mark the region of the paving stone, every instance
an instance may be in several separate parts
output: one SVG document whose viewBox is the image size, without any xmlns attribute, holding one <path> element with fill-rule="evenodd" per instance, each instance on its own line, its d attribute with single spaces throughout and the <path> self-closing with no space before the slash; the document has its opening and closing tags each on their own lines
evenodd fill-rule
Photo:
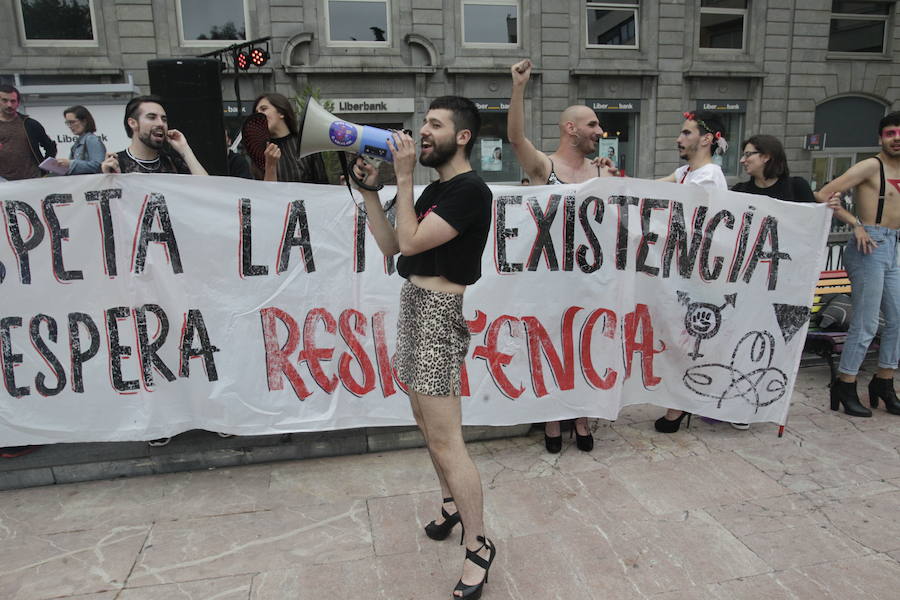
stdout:
<svg viewBox="0 0 900 600">
<path fill-rule="evenodd" d="M 344 500 L 320 505 L 163 522 L 154 526 L 129 578 L 129 585 L 138 586 L 196 580 L 202 578 L 260 572 L 270 569 L 287 568 L 303 564 L 319 564 L 357 559 L 374 556 L 365 502 Z"/>
<path fill-rule="evenodd" d="M 788 490 L 734 454 L 723 453 L 713 455 L 667 460 L 644 466 L 633 464 L 611 468 L 614 477 L 623 483 L 644 507 L 654 514 L 664 514 L 686 509 L 733 503 L 740 500 L 787 494 Z"/>
<path fill-rule="evenodd" d="M 39 600 L 120 589 L 125 582 L 135 558 L 140 553 L 150 526 L 132 526 L 22 537 L 14 542 L 0 545 L 0 598 L 7 600 Z"/>
</svg>

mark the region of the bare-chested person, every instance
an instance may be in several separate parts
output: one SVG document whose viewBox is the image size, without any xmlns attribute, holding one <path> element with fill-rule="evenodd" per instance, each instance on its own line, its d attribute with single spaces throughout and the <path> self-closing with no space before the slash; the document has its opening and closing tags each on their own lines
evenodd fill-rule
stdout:
<svg viewBox="0 0 900 600">
<path fill-rule="evenodd" d="M 537 185 L 566 183 L 577 184 L 598 176 L 614 175 L 615 167 L 607 157 L 597 158 L 592 160 L 587 157 L 596 152 L 598 140 L 604 135 L 597 114 L 585 105 L 574 105 L 567 108 L 561 113 L 559 121 L 560 138 L 557 149 L 549 155 L 539 151 L 525 135 L 524 90 L 530 78 L 533 64 L 529 58 L 512 65 L 512 92 L 507 119 L 507 134 L 517 159 L 525 171 L 530 181 Z"/>
<path fill-rule="evenodd" d="M 597 144 L 603 133 L 598 117 L 592 109 L 583 105 L 574 105 L 567 108 L 561 113 L 559 123 L 560 137 L 557 149 L 549 155 L 537 149 L 525 135 L 524 90 L 530 78 L 533 64 L 529 58 L 512 65 L 512 92 L 507 119 L 507 133 L 516 157 L 531 182 L 536 185 L 577 184 L 599 176 L 613 175 L 616 169 L 608 157 L 591 159 L 587 157 L 596 152 Z M 593 439 L 586 416 L 575 419 L 576 446 L 587 452 L 593 449 Z M 545 446 L 550 453 L 560 453 L 562 442 L 559 422 L 546 422 L 545 427 Z"/>
<path fill-rule="evenodd" d="M 900 230 L 900 111 L 884 116 L 879 125 L 880 152 L 875 156 L 861 161 L 816 192 L 817 200 L 824 202 L 833 196 L 854 188 L 857 217 L 842 208 L 835 209 L 835 216 L 844 222 L 853 225 L 853 234 L 846 244 L 843 261 L 852 283 L 852 312 L 849 331 L 842 351 L 838 376 L 831 389 L 831 410 L 838 410 L 842 404 L 845 412 L 853 416 L 868 417 L 873 413 L 861 404 L 856 389 L 857 373 L 878 328 L 879 307 L 884 314 L 885 324 L 880 336 L 878 369 L 868 387 L 871 407 L 877 407 L 879 399 L 884 401 L 887 412 L 900 415 L 900 404 L 893 388 L 893 374 L 900 359 L 900 266 L 897 258 L 898 234 Z"/>
</svg>

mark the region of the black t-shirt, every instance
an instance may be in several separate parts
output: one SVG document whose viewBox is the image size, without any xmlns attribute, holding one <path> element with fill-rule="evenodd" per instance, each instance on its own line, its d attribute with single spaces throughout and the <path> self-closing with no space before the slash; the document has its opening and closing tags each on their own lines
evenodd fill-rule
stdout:
<svg viewBox="0 0 900 600">
<path fill-rule="evenodd" d="M 161 152 L 158 156 L 159 161 L 144 161 L 143 164 L 138 162 L 130 157 L 127 151 L 124 150 L 117 153 L 118 160 L 121 173 L 154 173 L 177 174 L 190 174 L 190 170 L 182 159 L 173 152 Z"/>
<path fill-rule="evenodd" d="M 767 188 L 761 188 L 756 185 L 753 178 L 747 181 L 737 183 L 730 189 L 734 191 L 767 196 L 782 200 L 797 202 L 817 202 L 810 187 L 806 180 L 801 177 L 781 177 L 771 186 Z"/>
<path fill-rule="evenodd" d="M 427 186 L 415 204 L 415 212 L 420 223 L 431 211 L 441 217 L 457 231 L 458 235 L 444 244 L 412 256 L 402 256 L 398 259 L 397 268 L 400 275 L 406 279 L 411 275 L 442 276 L 452 282 L 464 285 L 474 284 L 481 277 L 481 259 L 491 226 L 492 193 L 481 177 L 472 170 L 458 175 L 444 182 L 436 181 Z"/>
</svg>

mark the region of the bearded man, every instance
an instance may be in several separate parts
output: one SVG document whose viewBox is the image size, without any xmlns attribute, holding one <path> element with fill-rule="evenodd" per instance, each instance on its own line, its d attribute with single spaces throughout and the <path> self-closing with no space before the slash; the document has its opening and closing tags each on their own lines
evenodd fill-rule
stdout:
<svg viewBox="0 0 900 600">
<path fill-rule="evenodd" d="M 117 153 L 107 153 L 106 158 L 101 165 L 102 173 L 156 173 L 209 175 L 196 158 L 185 137 L 180 131 L 168 128 L 167 115 L 160 98 L 153 96 L 138 96 L 129 101 L 125 108 L 124 127 L 127 135 L 132 140 L 129 147 Z"/>
</svg>

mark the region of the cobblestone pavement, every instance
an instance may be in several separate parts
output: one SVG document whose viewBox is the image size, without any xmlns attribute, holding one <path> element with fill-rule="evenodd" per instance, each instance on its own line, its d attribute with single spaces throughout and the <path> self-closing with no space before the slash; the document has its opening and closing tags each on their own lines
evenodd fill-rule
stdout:
<svg viewBox="0 0 900 600">
<path fill-rule="evenodd" d="M 629 406 L 615 423 L 595 422 L 596 449 L 587 455 L 566 440 L 559 456 L 544 452 L 541 434 L 469 445 L 484 479 L 488 535 L 497 542 L 498 554 L 484 598 L 491 600 L 568 598 L 683 600 L 732 599 L 898 599 L 900 585 L 900 419 L 879 409 L 871 419 L 853 418 L 827 410 L 826 368 L 803 368 L 800 373 L 786 435 L 779 440 L 774 424 L 756 424 L 747 432 L 696 420 L 690 429 L 671 435 L 656 434 L 651 422 L 662 413 L 656 406 Z M 75 484 L 0 492 L 0 599 L 13 600 L 62 598 L 85 600 L 271 600 L 319 598 L 446 599 L 459 575 L 463 553 L 453 538 L 437 543 L 425 537 L 421 526 L 437 516 L 440 494 L 424 449 Z"/>
</svg>

